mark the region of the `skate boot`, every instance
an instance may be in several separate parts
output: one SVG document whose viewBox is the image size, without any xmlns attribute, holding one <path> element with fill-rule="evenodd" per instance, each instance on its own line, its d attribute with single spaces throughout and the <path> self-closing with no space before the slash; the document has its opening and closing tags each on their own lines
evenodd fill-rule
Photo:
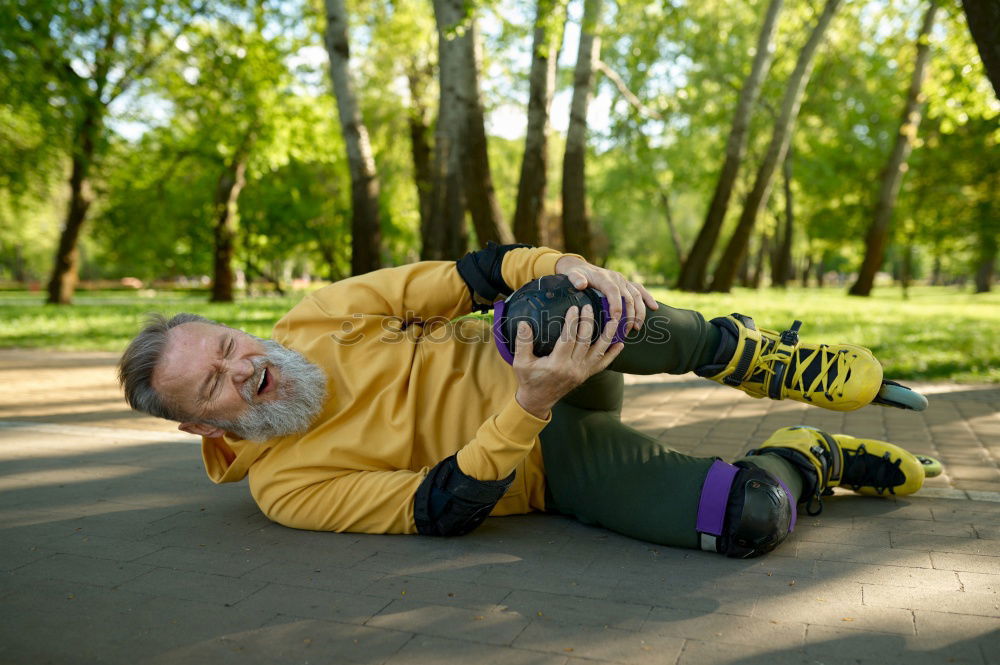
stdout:
<svg viewBox="0 0 1000 665">
<path fill-rule="evenodd" d="M 838 411 L 856 410 L 873 402 L 885 405 L 920 410 L 926 409 L 926 398 L 898 383 L 884 380 L 881 366 L 868 348 L 850 344 L 832 345 L 800 342 L 798 336 L 801 321 L 795 321 L 791 328 L 781 333 L 756 328 L 752 318 L 735 313 L 729 316 L 713 319 L 712 323 L 720 328 L 722 337 L 716 363 L 698 368 L 695 373 L 717 382 L 737 388 L 756 398 L 789 399 Z"/>
<path fill-rule="evenodd" d="M 758 448 L 748 451 L 747 455 L 778 454 L 802 471 L 805 481 L 802 500 L 807 500 L 807 511 L 811 516 L 822 512 L 822 496 L 832 494 L 833 487 L 845 487 L 861 494 L 873 496 L 906 495 L 914 493 L 921 488 L 925 478 L 937 476 L 942 472 L 941 464 L 934 458 L 912 454 L 900 447 L 890 443 L 871 439 L 861 439 L 841 434 L 832 435 L 818 429 L 806 426 L 780 428 Z"/>
</svg>

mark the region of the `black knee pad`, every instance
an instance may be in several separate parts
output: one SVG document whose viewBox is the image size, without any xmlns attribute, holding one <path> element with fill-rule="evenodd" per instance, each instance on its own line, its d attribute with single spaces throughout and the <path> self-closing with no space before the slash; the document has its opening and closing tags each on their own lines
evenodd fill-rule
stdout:
<svg viewBox="0 0 1000 665">
<path fill-rule="evenodd" d="M 568 277 L 560 274 L 546 276 L 525 284 L 506 299 L 495 303 L 493 331 L 497 348 L 505 362 L 513 364 L 516 347 L 517 327 L 522 322 L 527 322 L 531 327 L 534 341 L 533 352 L 538 357 L 550 355 L 560 336 L 567 311 L 574 306 L 581 309 L 587 305 L 591 305 L 596 324 L 592 334 L 591 343 L 598 339 L 611 315 L 608 299 L 600 292 L 590 287 L 582 291 L 576 289 Z M 614 343 L 624 340 L 628 322 L 624 315 L 625 301 L 623 297 L 623 314 L 613 339 Z"/>
<path fill-rule="evenodd" d="M 790 492 L 776 476 L 745 461 L 732 465 L 717 460 L 710 469 L 702 489 L 696 527 L 699 533 L 701 548 L 739 558 L 749 558 L 769 552 L 779 545 L 794 528 L 796 516 L 795 504 Z"/>
</svg>

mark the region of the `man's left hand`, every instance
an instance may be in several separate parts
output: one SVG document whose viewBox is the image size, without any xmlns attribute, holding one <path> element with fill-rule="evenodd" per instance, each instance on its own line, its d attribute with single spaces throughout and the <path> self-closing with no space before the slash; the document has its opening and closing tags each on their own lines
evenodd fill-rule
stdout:
<svg viewBox="0 0 1000 665">
<path fill-rule="evenodd" d="M 628 280 L 620 273 L 599 267 L 573 256 L 564 256 L 557 261 L 555 268 L 557 273 L 568 275 L 575 288 L 582 290 L 589 287 L 599 290 L 608 299 L 611 318 L 617 320 L 624 314 L 627 322 L 626 333 L 640 329 L 645 319 L 647 307 L 653 310 L 658 309 L 658 304 L 651 294 L 640 284 Z M 622 302 L 624 298 L 625 312 L 622 312 Z"/>
</svg>

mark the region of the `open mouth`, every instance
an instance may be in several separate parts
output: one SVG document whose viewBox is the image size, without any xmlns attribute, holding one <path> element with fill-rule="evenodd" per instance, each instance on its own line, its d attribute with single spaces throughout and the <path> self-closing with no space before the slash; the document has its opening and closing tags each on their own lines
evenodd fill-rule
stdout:
<svg viewBox="0 0 1000 665">
<path fill-rule="evenodd" d="M 261 374 L 260 380 L 257 389 L 256 394 L 259 395 L 265 392 L 269 388 L 272 383 L 272 380 L 268 371 L 266 367 Z"/>
</svg>

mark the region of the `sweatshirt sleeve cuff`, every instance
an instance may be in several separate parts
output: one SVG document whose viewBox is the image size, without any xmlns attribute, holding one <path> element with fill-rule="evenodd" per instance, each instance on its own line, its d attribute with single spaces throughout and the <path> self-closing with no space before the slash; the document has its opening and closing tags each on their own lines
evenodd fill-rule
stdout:
<svg viewBox="0 0 1000 665">
<path fill-rule="evenodd" d="M 545 420 L 538 418 L 524 410 L 512 395 L 500 412 L 488 419 L 480 428 L 475 439 L 459 451 L 456 456 L 459 468 L 465 474 L 478 480 L 497 480 L 508 477 L 524 459 L 536 441 L 538 435 L 551 419 L 551 415 Z"/>
<path fill-rule="evenodd" d="M 507 438 L 517 441 L 529 441 L 538 435 L 551 420 L 552 416 L 550 412 L 547 418 L 543 420 L 526 411 L 517 401 L 515 397 L 511 397 L 509 401 L 497 415 L 495 420 L 495 424 L 499 432 Z"/>
<path fill-rule="evenodd" d="M 526 283 L 544 276 L 555 274 L 556 270 L 556 263 L 565 256 L 579 256 L 574 254 L 564 254 L 550 248 L 540 247 L 536 248 L 521 248 L 510 251 L 505 255 L 501 271 L 505 282 L 512 290 L 516 290 Z"/>
</svg>

